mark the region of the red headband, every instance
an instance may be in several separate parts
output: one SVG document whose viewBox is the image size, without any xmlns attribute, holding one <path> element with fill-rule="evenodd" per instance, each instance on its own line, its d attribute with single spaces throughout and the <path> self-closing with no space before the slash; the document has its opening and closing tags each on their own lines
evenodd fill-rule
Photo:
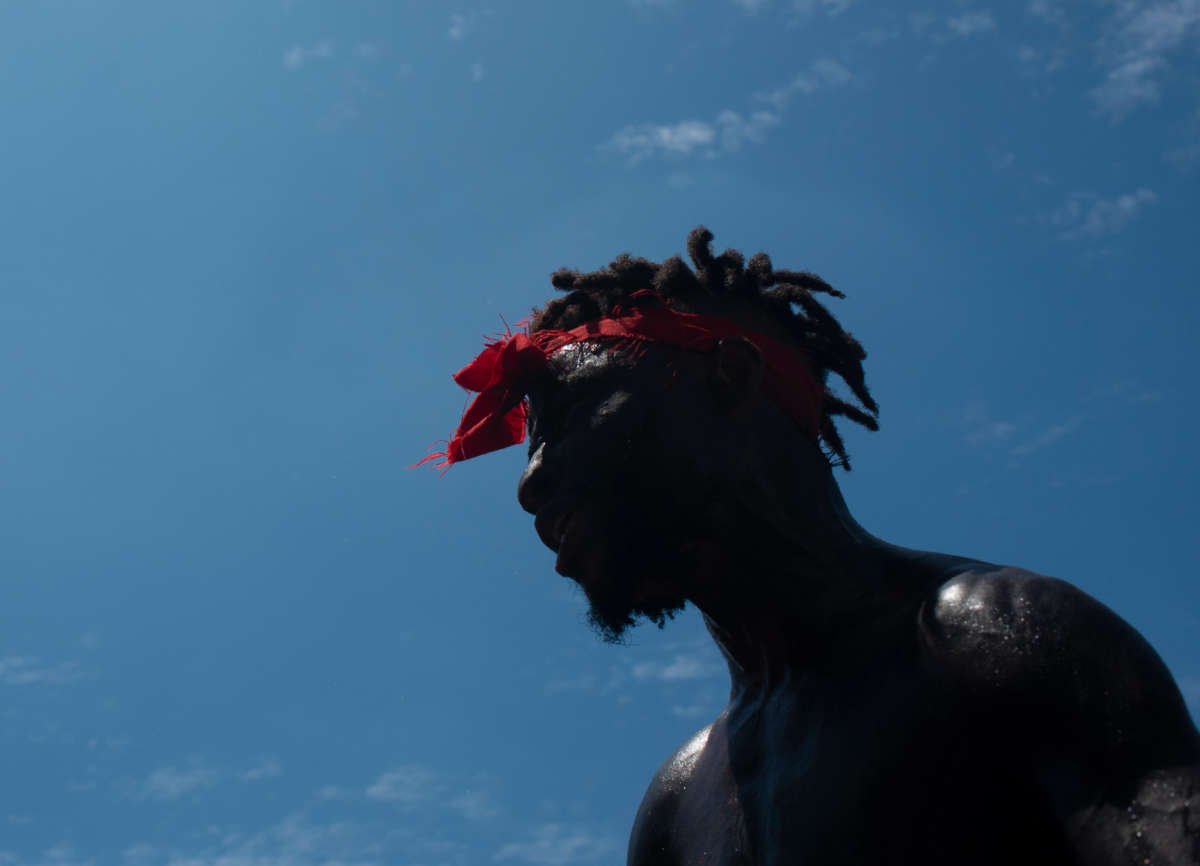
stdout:
<svg viewBox="0 0 1200 866">
<path fill-rule="evenodd" d="M 824 387 L 810 370 L 801 351 L 739 326 L 729 320 L 670 310 L 657 294 L 643 290 L 631 295 L 636 306 L 627 309 L 615 308 L 611 316 L 589 322 L 570 330 L 541 330 L 531 334 L 520 332 L 490 341 L 476 359 L 453 376 L 455 383 L 477 394 L 444 451 L 430 454 L 416 466 L 441 457 L 440 470 L 462 460 L 524 442 L 527 408 L 524 397 L 552 354 L 570 343 L 598 340 L 645 340 L 701 352 L 711 351 L 722 338 L 736 336 L 749 340 L 761 351 L 765 362 L 764 384 L 769 395 L 815 439 L 820 429 Z"/>
</svg>

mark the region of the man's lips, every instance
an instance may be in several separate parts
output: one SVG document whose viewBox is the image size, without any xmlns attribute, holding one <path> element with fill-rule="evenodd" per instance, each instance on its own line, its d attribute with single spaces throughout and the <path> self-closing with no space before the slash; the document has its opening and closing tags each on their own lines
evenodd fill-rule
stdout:
<svg viewBox="0 0 1200 866">
<path fill-rule="evenodd" d="M 539 510 L 535 518 L 535 528 L 544 545 L 557 553 L 555 569 L 561 575 L 579 579 L 583 573 L 591 570 L 594 566 L 590 558 L 594 554 L 593 535 L 589 509 L 575 501 L 559 500 Z"/>
<path fill-rule="evenodd" d="M 553 551 L 558 552 L 575 512 L 566 503 L 556 501 L 538 511 L 535 520 L 535 529 L 543 543 Z"/>
</svg>

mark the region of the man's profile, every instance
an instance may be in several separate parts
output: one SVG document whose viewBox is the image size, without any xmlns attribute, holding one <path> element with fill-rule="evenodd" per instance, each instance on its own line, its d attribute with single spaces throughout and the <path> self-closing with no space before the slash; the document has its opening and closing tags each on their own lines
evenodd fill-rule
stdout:
<svg viewBox="0 0 1200 866">
<path fill-rule="evenodd" d="M 623 255 L 599 272 L 557 271 L 551 282 L 566 293 L 536 312 L 527 331 L 494 342 L 455 379 L 479 395 L 443 456 L 450 463 L 521 441 L 528 429 L 530 456 L 517 491 L 543 542 L 557 553 L 556 569 L 582 586 L 599 633 L 614 641 L 641 616 L 661 625 L 689 601 L 699 609 L 731 672 L 731 698 L 719 716 L 661 764 L 637 813 L 627 854 L 630 866 L 782 864 L 1200 864 L 1200 736 L 1165 665 L 1135 629 L 1069 583 L 1008 566 L 894 546 L 870 535 L 849 514 L 832 469 L 848 462 L 835 417 L 874 427 L 877 408 L 864 382 L 862 349 L 813 295 L 841 294 L 811 273 L 774 269 L 766 254 L 710 253 L 711 232 L 697 227 L 687 241 L 694 270 L 677 257 L 658 263 Z M 842 377 L 858 405 L 836 398 L 825 385 L 830 372 Z"/>
</svg>

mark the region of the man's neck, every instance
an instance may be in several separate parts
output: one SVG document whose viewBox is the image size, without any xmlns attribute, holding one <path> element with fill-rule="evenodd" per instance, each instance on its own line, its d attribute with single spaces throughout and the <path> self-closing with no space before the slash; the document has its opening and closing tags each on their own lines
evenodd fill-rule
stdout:
<svg viewBox="0 0 1200 866">
<path fill-rule="evenodd" d="M 824 496 L 810 498 L 802 514 L 787 519 L 778 514 L 735 527 L 716 545 L 722 551 L 709 557 L 690 599 L 701 611 L 712 636 L 728 661 L 735 689 L 769 687 L 796 676 L 847 664 L 886 650 L 899 637 L 928 592 L 956 572 L 968 568 L 969 560 L 905 549 L 873 537 L 852 518 L 832 476 Z"/>
</svg>

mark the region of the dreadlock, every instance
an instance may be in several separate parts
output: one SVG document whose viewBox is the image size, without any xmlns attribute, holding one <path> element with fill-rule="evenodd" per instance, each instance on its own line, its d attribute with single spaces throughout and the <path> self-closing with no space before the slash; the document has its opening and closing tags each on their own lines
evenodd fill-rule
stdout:
<svg viewBox="0 0 1200 866">
<path fill-rule="evenodd" d="M 629 305 L 632 293 L 648 288 L 685 309 L 710 301 L 760 311 L 806 353 L 815 376 L 825 385 L 831 371 L 842 378 L 862 407 L 843 401 L 825 389 L 819 438 L 825 442 L 824 454 L 831 464 L 851 469 L 845 448 L 832 417 L 843 416 L 872 430 L 878 430 L 878 407 L 865 385 L 862 362 L 867 353 L 814 296 L 818 292 L 842 299 L 845 295 L 811 272 L 774 269 L 769 257 L 760 251 L 747 262 L 739 251 L 729 248 L 715 258 L 710 247 L 713 234 L 701 225 L 690 232 L 686 247 L 695 270 L 675 255 L 660 263 L 622 253 L 604 269 L 588 273 L 561 267 L 551 275 L 552 286 L 568 295 L 550 300 L 542 309 L 535 309 L 530 330 L 567 329 L 607 315 L 618 305 Z"/>
</svg>

